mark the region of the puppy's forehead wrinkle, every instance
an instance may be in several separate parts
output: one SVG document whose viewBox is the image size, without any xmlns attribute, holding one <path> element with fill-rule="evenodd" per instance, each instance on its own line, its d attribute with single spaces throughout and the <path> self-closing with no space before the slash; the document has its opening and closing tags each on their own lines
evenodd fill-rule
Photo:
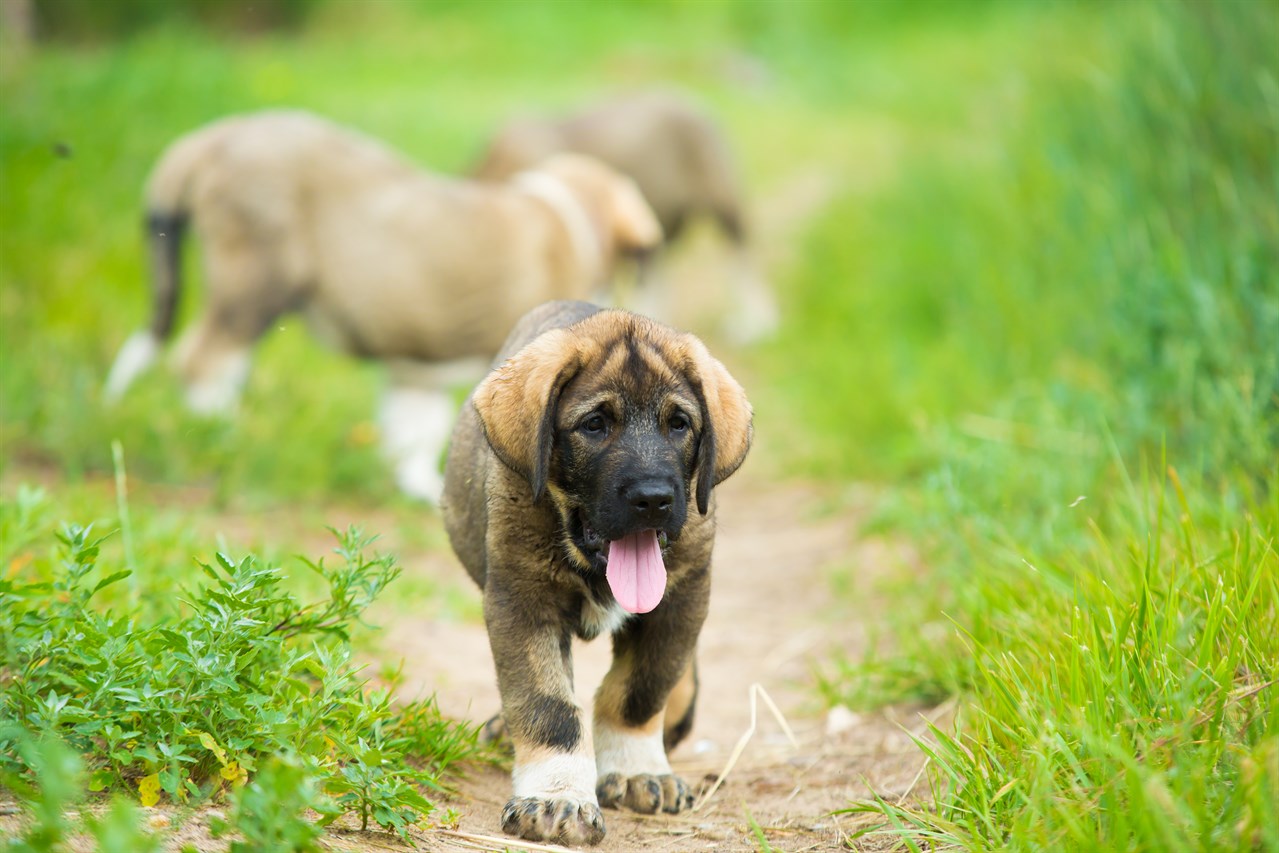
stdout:
<svg viewBox="0 0 1279 853">
<path fill-rule="evenodd" d="M 583 368 L 568 388 L 562 401 L 572 407 L 585 406 L 589 400 L 595 405 L 626 400 L 631 408 L 661 407 L 670 396 L 679 397 L 683 406 L 693 399 L 693 388 L 686 373 L 673 365 L 669 354 L 648 342 L 622 338 L 602 351 L 596 358 L 585 361 Z"/>
</svg>

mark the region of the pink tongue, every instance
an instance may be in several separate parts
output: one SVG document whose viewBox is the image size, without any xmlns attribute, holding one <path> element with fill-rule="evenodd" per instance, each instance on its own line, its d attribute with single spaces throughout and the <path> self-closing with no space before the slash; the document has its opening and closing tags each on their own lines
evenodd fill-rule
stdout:
<svg viewBox="0 0 1279 853">
<path fill-rule="evenodd" d="M 654 609 L 662 600 L 666 583 L 666 572 L 660 551 L 656 530 L 644 530 L 611 542 L 609 546 L 606 574 L 611 590 L 619 604 L 630 613 L 645 613 Z"/>
</svg>

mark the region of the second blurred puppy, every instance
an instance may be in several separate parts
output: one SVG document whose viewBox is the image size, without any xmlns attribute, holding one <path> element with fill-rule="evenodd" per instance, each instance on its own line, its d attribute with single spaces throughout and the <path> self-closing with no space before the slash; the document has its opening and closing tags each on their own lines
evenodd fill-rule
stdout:
<svg viewBox="0 0 1279 853">
<path fill-rule="evenodd" d="M 438 464 L 455 409 L 442 384 L 460 359 L 480 365 L 495 353 L 518 318 L 544 300 L 588 297 L 609 280 L 617 255 L 660 243 L 661 227 L 631 180 L 595 160 L 570 154 L 555 157 L 496 185 L 428 174 L 377 141 L 302 111 L 270 111 L 224 119 L 177 139 L 162 156 L 151 175 L 145 195 L 152 268 L 153 313 L 150 327 L 126 341 L 107 381 L 106 398 L 119 398 L 172 334 L 181 285 L 180 240 L 189 221 L 201 241 L 207 281 L 206 305 L 175 351 L 190 407 L 203 413 L 232 410 L 247 377 L 253 344 L 285 313 L 299 312 L 317 336 L 346 353 L 389 362 L 393 373 L 382 411 L 383 440 L 396 465 L 399 484 L 409 494 L 434 500 L 443 486 Z"/>
<path fill-rule="evenodd" d="M 676 240 L 690 222 L 702 216 L 714 220 L 732 245 L 735 257 L 736 293 L 726 332 L 739 342 L 748 342 L 773 332 L 778 320 L 773 294 L 757 269 L 751 253 L 742 188 L 728 143 L 712 118 L 689 98 L 667 91 L 648 91 L 601 101 L 566 115 L 516 118 L 503 125 L 487 144 L 474 171 L 482 179 L 504 179 L 557 152 L 573 152 L 597 158 L 632 178 L 661 222 L 667 243 Z M 667 313 L 650 303 L 645 313 Z M 641 279 L 646 278 L 647 259 L 641 259 Z M 641 298 L 653 303 L 654 293 L 641 294 Z"/>
</svg>

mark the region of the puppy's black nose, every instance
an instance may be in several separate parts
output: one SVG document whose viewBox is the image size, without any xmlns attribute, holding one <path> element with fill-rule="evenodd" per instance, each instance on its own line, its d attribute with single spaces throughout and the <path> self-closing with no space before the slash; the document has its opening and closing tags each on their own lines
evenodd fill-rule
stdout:
<svg viewBox="0 0 1279 853">
<path fill-rule="evenodd" d="M 658 479 L 650 479 L 637 482 L 627 488 L 624 497 L 632 512 L 639 518 L 655 527 L 665 523 L 671 514 L 674 501 L 674 488 L 671 483 Z"/>
</svg>

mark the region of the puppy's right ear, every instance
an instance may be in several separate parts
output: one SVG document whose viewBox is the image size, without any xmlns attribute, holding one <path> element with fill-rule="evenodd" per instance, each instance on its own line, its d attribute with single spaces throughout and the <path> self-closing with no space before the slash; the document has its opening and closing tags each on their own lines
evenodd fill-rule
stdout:
<svg viewBox="0 0 1279 853">
<path fill-rule="evenodd" d="M 685 370 L 701 408 L 703 423 L 696 462 L 697 478 L 696 500 L 699 512 L 704 515 L 708 512 L 711 489 L 736 471 L 745 459 L 753 438 L 753 416 L 752 409 L 743 389 L 722 364 L 710 354 L 702 342 L 692 335 L 685 335 L 688 358 Z"/>
<path fill-rule="evenodd" d="M 539 336 L 488 375 L 474 391 L 473 402 L 488 442 L 501 461 L 528 480 L 536 502 L 545 491 L 553 446 L 555 413 L 561 391 L 580 369 L 580 354 L 572 335 L 564 329 L 555 329 Z"/>
</svg>

